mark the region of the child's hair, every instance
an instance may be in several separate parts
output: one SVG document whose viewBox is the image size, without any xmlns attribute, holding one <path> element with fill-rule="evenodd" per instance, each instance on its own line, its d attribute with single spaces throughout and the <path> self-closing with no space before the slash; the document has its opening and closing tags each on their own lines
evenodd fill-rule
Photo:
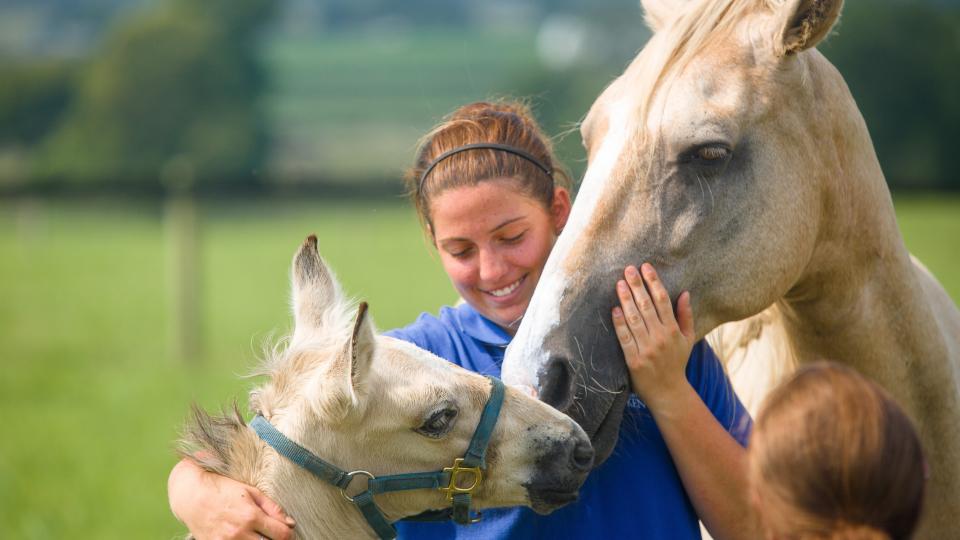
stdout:
<svg viewBox="0 0 960 540">
<path fill-rule="evenodd" d="M 428 226 L 431 222 L 429 202 L 432 198 L 448 188 L 475 185 L 481 181 L 499 178 L 511 178 L 523 193 L 541 202 L 549 209 L 553 199 L 555 185 L 570 188 L 569 176 L 555 157 L 550 139 L 546 137 L 535 120 L 528 106 L 516 101 L 470 103 L 456 109 L 422 139 L 413 166 L 407 172 L 405 180 L 408 192 L 423 223 Z M 489 143 L 506 146 L 524 153 L 527 157 L 495 148 L 475 148 L 450 155 L 434 162 L 445 153 L 479 143 Z"/>
<path fill-rule="evenodd" d="M 925 486 L 925 464 L 918 436 L 910 420 L 887 392 L 852 369 L 837 364 L 822 362 L 801 369 L 767 397 L 758 415 L 749 446 L 751 487 L 764 528 L 777 539 L 896 539 L 910 539 L 920 516 Z"/>
</svg>

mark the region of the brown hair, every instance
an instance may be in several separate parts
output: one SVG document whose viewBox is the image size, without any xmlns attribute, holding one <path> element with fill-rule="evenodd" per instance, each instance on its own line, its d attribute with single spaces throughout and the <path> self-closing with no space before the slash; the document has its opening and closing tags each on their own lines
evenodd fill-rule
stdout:
<svg viewBox="0 0 960 540">
<path fill-rule="evenodd" d="M 407 172 L 405 179 L 408 192 L 424 225 L 431 224 L 429 203 L 432 197 L 449 188 L 475 185 L 481 181 L 498 178 L 511 178 L 523 193 L 541 202 L 549 209 L 553 199 L 555 185 L 570 188 L 569 176 L 554 156 L 551 141 L 541 130 L 528 106 L 516 101 L 475 102 L 456 109 L 422 139 L 413 166 Z M 475 143 L 498 143 L 513 146 L 533 156 L 552 172 L 552 177 L 530 161 L 514 154 L 490 148 L 474 149 L 452 155 L 438 162 L 421 185 L 421 176 L 438 156 L 453 149 Z"/>
<path fill-rule="evenodd" d="M 920 516 L 925 484 L 925 465 L 918 436 L 910 420 L 887 392 L 852 369 L 834 363 L 822 362 L 800 369 L 793 378 L 770 393 L 761 408 L 750 442 L 750 480 L 764 525 L 776 538 L 797 539 L 909 539 Z"/>
</svg>

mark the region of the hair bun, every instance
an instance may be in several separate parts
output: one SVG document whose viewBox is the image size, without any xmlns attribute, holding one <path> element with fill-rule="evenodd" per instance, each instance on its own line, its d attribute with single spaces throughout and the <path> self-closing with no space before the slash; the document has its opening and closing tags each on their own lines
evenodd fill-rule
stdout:
<svg viewBox="0 0 960 540">
<path fill-rule="evenodd" d="M 532 117 L 532 113 L 527 105 L 518 101 L 479 101 L 459 108 L 449 116 L 449 121 L 475 119 L 493 116 L 499 114 L 512 114 L 517 116 L 525 121 Z"/>
</svg>

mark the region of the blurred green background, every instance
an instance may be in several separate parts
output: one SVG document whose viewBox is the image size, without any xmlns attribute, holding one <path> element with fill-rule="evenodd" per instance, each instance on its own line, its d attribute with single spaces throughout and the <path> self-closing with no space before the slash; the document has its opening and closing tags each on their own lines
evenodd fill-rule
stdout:
<svg viewBox="0 0 960 540">
<path fill-rule="evenodd" d="M 501 96 L 528 97 L 576 177 L 586 164 L 575 127 L 589 105 L 648 38 L 636 0 L 567 1 L 349 0 L 5 0 L 0 6 L 0 360 L 0 409 L 6 432 L 0 447 L 0 535 L 21 538 L 169 538 L 184 532 L 167 509 L 165 483 L 174 458 L 173 440 L 192 400 L 212 409 L 244 397 L 253 381 L 238 378 L 256 363 L 261 349 L 289 330 L 288 264 L 306 234 L 318 233 L 320 248 L 352 296 L 367 299 L 380 328 L 399 326 L 457 299 L 401 194 L 400 179 L 421 135 L 452 108 L 471 100 Z M 822 51 L 838 65 L 864 113 L 890 184 L 906 244 L 937 275 L 956 301 L 960 292 L 960 178 L 953 154 L 960 127 L 960 5 L 948 0 L 847 0 L 842 22 Z M 184 331 L 196 339 L 185 349 Z"/>
</svg>

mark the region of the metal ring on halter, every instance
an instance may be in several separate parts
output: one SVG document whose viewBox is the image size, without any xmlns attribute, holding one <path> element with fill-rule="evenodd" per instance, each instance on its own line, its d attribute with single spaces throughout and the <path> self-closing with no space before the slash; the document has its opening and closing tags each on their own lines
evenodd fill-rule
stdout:
<svg viewBox="0 0 960 540">
<path fill-rule="evenodd" d="M 351 482 L 354 476 L 359 474 L 368 477 L 368 482 L 371 480 L 375 480 L 376 477 L 371 473 L 367 471 L 360 470 L 350 472 L 346 475 L 350 480 L 347 485 Z M 346 494 L 345 488 L 341 488 L 340 491 L 341 495 L 348 501 L 352 503 L 354 502 L 354 498 Z"/>
</svg>

